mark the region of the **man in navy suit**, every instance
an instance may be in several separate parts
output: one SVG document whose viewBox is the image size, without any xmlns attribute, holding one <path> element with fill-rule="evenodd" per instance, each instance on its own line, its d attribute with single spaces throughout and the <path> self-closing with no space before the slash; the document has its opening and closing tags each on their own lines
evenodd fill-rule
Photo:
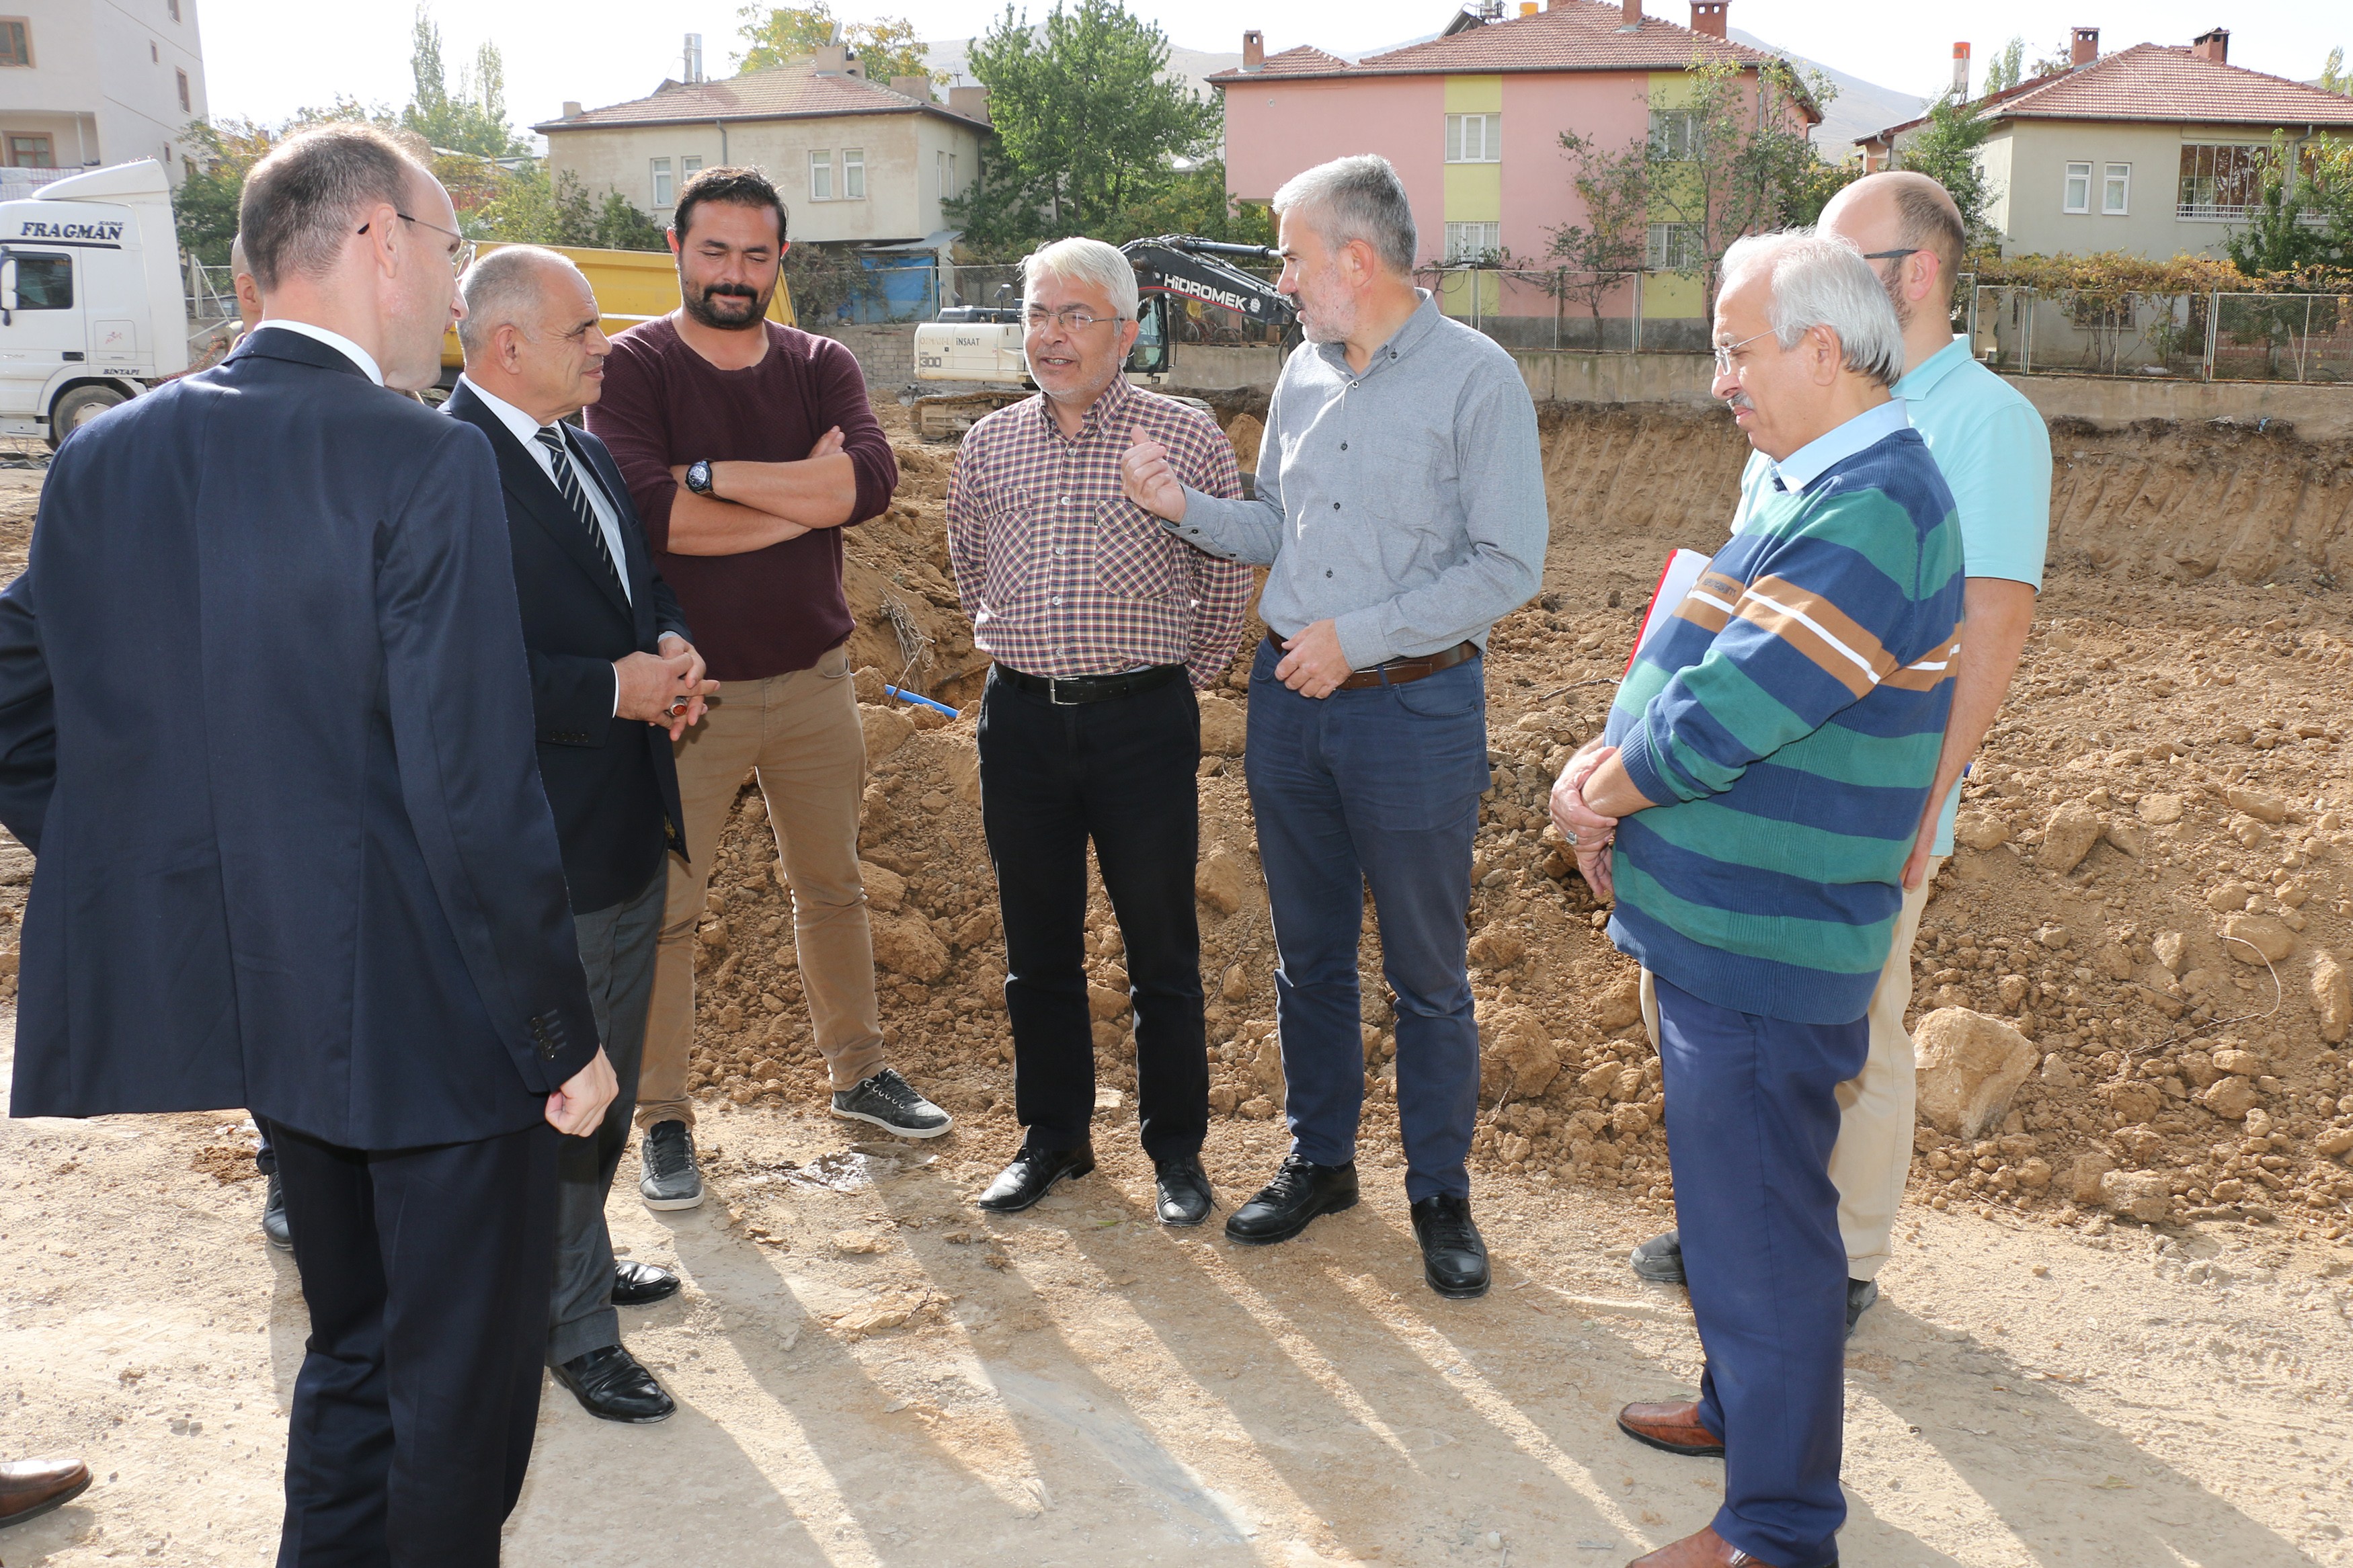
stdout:
<svg viewBox="0 0 2353 1568">
<path fill-rule="evenodd" d="M 628 489 L 600 440 L 563 422 L 599 396 L 607 343 L 588 280 L 560 253 L 514 246 L 490 254 L 466 273 L 459 334 L 467 369 L 445 407 L 488 437 L 498 460 L 531 675 L 541 774 L 555 817 L 582 960 L 603 1046 L 619 1089 L 593 1138 L 566 1146 L 560 1157 L 556 1268 L 545 1360 L 592 1415 L 644 1424 L 672 1414 L 672 1400 L 620 1342 L 616 1306 L 659 1301 L 680 1289 L 676 1274 L 645 1262 L 615 1263 L 604 1205 L 628 1137 L 664 904 L 667 849 L 686 853 L 671 741 L 701 716 L 709 683 L 674 595 L 653 569 Z"/>
<path fill-rule="evenodd" d="M 534 756 L 532 695 L 494 455 L 480 432 L 398 395 L 434 383 L 466 246 L 442 187 L 381 131 L 337 123 L 290 137 L 248 174 L 238 216 L 266 317 L 225 363 L 131 401 L 63 443 L 45 486 L 27 571 L 0 596 L 0 818 L 38 858 L 25 923 L 12 1114 L 42 1116 L 251 1108 L 276 1148 L 311 1330 L 291 1402 L 281 1563 L 448 1568 L 492 1564 L 532 1449 L 553 1258 L 558 1135 L 594 1130 L 615 1095 L 575 940 L 555 829 Z"/>
</svg>

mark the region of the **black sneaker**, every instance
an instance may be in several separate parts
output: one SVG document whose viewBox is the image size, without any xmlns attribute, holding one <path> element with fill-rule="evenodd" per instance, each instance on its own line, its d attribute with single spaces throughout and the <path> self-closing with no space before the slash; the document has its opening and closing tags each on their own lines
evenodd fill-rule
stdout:
<svg viewBox="0 0 2353 1568">
<path fill-rule="evenodd" d="M 646 1130 L 642 1142 L 640 1194 L 648 1208 L 659 1211 L 689 1210 L 702 1204 L 705 1194 L 696 1158 L 691 1131 L 681 1120 L 665 1120 Z"/>
<path fill-rule="evenodd" d="M 894 1070 L 885 1067 L 849 1089 L 833 1093 L 830 1107 L 833 1115 L 869 1122 L 907 1139 L 930 1139 L 944 1133 L 953 1126 L 952 1117 L 915 1090 Z"/>
<path fill-rule="evenodd" d="M 1320 1166 L 1295 1152 L 1286 1157 L 1273 1179 L 1229 1217 L 1224 1230 L 1231 1240 L 1249 1245 L 1276 1244 L 1299 1235 L 1317 1216 L 1351 1208 L 1359 1201 L 1359 1186 L 1356 1165 Z"/>
<path fill-rule="evenodd" d="M 1846 1303 L 1846 1334 L 1849 1339 L 1852 1337 L 1862 1317 L 1877 1300 L 1880 1293 L 1875 1280 L 1858 1280 L 1851 1279 L 1847 1282 Z"/>
<path fill-rule="evenodd" d="M 290 1252 L 292 1248 L 290 1226 L 286 1211 L 280 1174 L 274 1171 L 268 1173 L 265 1204 L 261 1223 L 268 1244 L 279 1251 Z"/>
<path fill-rule="evenodd" d="M 1658 1282 L 1680 1284 L 1685 1281 L 1679 1230 L 1671 1230 L 1648 1239 L 1633 1250 L 1630 1259 L 1630 1267 L 1639 1277 Z"/>
</svg>

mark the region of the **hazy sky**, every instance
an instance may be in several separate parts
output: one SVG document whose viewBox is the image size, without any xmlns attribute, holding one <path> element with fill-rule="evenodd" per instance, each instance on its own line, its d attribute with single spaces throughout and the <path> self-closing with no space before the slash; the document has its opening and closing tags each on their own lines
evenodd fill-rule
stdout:
<svg viewBox="0 0 2353 1568">
<path fill-rule="evenodd" d="M 2073 0 L 2063 9 L 2038 0 L 1971 0 L 1965 5 L 1889 5 L 1876 0 L 1732 0 L 1731 26 L 1885 87 L 1929 95 L 1948 81 L 1951 43 L 1967 37 L 1979 66 L 2012 34 L 2024 35 L 2032 52 L 2047 52 L 2072 25 L 2100 26 L 2104 49 L 2145 41 L 2181 44 L 2217 23 L 2232 27 L 2232 63 L 2307 80 L 2318 74 L 2332 44 L 2353 49 L 2353 6 L 2341 0 Z M 510 106 L 519 123 L 555 117 L 567 98 L 593 106 L 642 96 L 679 68 L 684 33 L 701 30 L 710 75 L 725 75 L 735 47 L 739 0 L 466 0 L 435 5 L 453 72 L 484 37 L 498 42 L 506 61 Z M 408 0 L 197 0 L 212 111 L 270 121 L 341 93 L 397 104 L 407 100 Z M 1264 28 L 1270 52 L 1308 42 L 1347 55 L 1437 31 L 1455 9 L 1449 0 L 1128 0 L 1132 10 L 1157 21 L 1180 47 L 1236 51 L 1245 27 Z M 834 0 L 837 16 L 905 15 L 926 38 L 958 37 L 985 29 L 997 12 L 968 0 Z M 1687 23 L 1686 3 L 1647 0 L 1651 14 Z M 1033 1 L 1025 8 L 1034 19 L 1051 7 Z"/>
</svg>

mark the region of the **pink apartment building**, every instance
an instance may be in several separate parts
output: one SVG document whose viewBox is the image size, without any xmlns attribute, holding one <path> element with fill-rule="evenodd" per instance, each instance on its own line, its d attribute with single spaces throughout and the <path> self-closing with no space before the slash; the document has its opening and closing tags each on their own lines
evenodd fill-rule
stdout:
<svg viewBox="0 0 2353 1568">
<path fill-rule="evenodd" d="M 1522 0 L 1516 17 L 1485 22 L 1465 11 L 1446 36 L 1351 61 L 1307 44 L 1267 55 L 1260 31 L 1244 33 L 1244 65 L 1208 79 L 1224 94 L 1226 175 L 1230 197 L 1263 202 L 1292 174 L 1336 156 L 1377 152 L 1396 165 L 1412 199 L 1423 258 L 1430 263 L 1473 261 L 1507 252 L 1520 267 L 1546 268 L 1552 230 L 1584 216 L 1559 135 L 1571 130 L 1609 148 L 1630 142 L 1671 143 L 1694 61 L 1729 62 L 1753 71 L 1774 57 L 1727 39 L 1727 0 L 1691 0 L 1689 26 L 1642 14 L 1641 0 L 1600 5 L 1591 0 Z M 1676 276 L 1678 237 L 1652 226 L 1651 265 L 1663 275 L 1645 281 L 1643 317 L 1687 320 L 1700 313 L 1698 279 Z M 1452 314 L 1553 315 L 1555 307 L 1537 291 L 1510 288 L 1490 274 L 1477 287 L 1451 279 L 1440 299 Z M 1608 311 L 1621 318 L 1632 310 L 1631 288 Z"/>
</svg>

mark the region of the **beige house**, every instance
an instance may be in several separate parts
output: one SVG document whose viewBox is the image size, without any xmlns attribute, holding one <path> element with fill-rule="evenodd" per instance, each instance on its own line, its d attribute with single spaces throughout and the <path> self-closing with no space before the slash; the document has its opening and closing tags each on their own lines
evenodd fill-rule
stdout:
<svg viewBox="0 0 2353 1568">
<path fill-rule="evenodd" d="M 208 114 L 195 0 L 16 0 L 0 17 L 0 188 L 34 184 L 78 169 L 151 158 L 160 160 L 174 185 L 184 177 L 184 128 Z"/>
<path fill-rule="evenodd" d="M 2103 56 L 2096 28 L 2074 28 L 2072 68 L 1989 97 L 1974 107 L 1993 129 L 1978 157 L 1991 194 L 1988 216 L 2005 255 L 2127 252 L 2161 260 L 2183 253 L 2221 256 L 2232 229 L 2247 220 L 2274 132 L 2284 136 L 2291 153 L 2320 137 L 2353 138 L 2353 100 L 2227 63 L 2229 31 L 2216 27 L 2184 47 L 2144 43 Z M 1884 167 L 1890 148 L 1900 149 L 1927 123 L 1924 118 L 1889 128 L 1858 142 L 1868 168 Z"/>
<path fill-rule="evenodd" d="M 887 87 L 865 79 L 860 62 L 837 45 L 807 60 L 715 81 L 666 82 L 645 99 L 589 110 L 566 102 L 563 118 L 533 127 L 547 139 L 550 174 L 572 174 L 593 196 L 616 189 L 657 222 L 667 225 L 680 187 L 696 170 L 723 163 L 754 164 L 765 170 L 786 198 L 792 240 L 818 243 L 894 243 L 924 239 L 950 227 L 941 205 L 976 177 L 983 140 L 990 135 L 984 88 L 955 88 L 945 104 L 934 99 L 928 77 L 897 78 Z"/>
</svg>

